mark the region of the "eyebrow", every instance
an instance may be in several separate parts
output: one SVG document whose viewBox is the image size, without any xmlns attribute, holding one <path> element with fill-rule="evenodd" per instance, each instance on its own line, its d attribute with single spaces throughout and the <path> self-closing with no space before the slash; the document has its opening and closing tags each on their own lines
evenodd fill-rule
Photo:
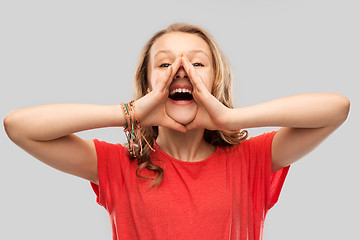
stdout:
<svg viewBox="0 0 360 240">
<path fill-rule="evenodd" d="M 188 53 L 192 54 L 201 53 L 205 55 L 210 59 L 211 59 L 208 55 L 207 53 L 202 50 L 192 50 Z M 169 50 L 159 50 L 154 56 L 154 58 L 158 55 L 162 53 L 168 54 L 172 55 L 173 53 Z"/>
</svg>

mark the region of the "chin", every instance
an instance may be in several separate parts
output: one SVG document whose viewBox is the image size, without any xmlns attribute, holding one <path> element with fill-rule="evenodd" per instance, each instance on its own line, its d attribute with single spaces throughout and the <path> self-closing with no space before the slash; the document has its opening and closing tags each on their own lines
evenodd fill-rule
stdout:
<svg viewBox="0 0 360 240">
<path fill-rule="evenodd" d="M 195 118 L 197 111 L 197 104 L 194 102 L 190 104 L 186 105 L 177 105 L 171 102 L 172 101 L 167 101 L 165 105 L 165 108 L 167 115 L 175 121 L 184 125 L 188 124 L 189 123 Z"/>
</svg>

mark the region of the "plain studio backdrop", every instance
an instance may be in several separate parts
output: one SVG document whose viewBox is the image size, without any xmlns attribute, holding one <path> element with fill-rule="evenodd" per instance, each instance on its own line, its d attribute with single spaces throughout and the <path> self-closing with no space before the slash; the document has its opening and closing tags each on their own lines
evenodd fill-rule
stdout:
<svg viewBox="0 0 360 240">
<path fill-rule="evenodd" d="M 325 0 L 287 1 L 283 0 L 221 1 L 87 1 L 83 0 L 59 1 L 4 1 L 0 2 L 0 45 L 1 115 L 2 119 L 13 109 L 31 106 L 56 103 L 87 103 L 113 105 L 131 100 L 134 74 L 140 52 L 146 41 L 156 32 L 175 22 L 185 22 L 203 27 L 213 35 L 230 61 L 234 72 L 233 92 L 235 107 L 248 106 L 277 98 L 295 94 L 321 92 L 338 92 L 348 97 L 352 104 L 348 120 L 315 150 L 291 167 L 278 203 L 269 212 L 265 223 L 264 240 L 341 239 L 360 239 L 358 231 L 360 208 L 359 142 L 358 138 L 360 118 L 359 114 L 360 46 L 360 2 L 356 0 Z M 1 187 L 0 218 L 1 222 L 0 239 L 38 239 L 42 240 L 83 239 L 111 239 L 110 221 L 107 212 L 97 204 L 89 182 L 83 179 L 57 171 L 32 157 L 10 141 L 2 128 L 0 141 L 2 157 L 0 181 Z M 105 128 L 78 133 L 82 138 L 124 143 L 125 139 L 122 128 Z M 277 128 L 248 129 L 251 137 Z"/>
</svg>

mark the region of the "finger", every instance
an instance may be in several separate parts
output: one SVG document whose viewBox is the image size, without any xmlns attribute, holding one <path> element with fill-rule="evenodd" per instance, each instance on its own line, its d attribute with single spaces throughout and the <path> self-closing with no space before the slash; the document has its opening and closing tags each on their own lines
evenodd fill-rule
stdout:
<svg viewBox="0 0 360 240">
<path fill-rule="evenodd" d="M 166 88 L 168 88 L 173 80 L 175 75 L 178 71 L 181 65 L 181 59 L 180 55 L 175 59 L 174 63 L 170 66 L 172 72 L 171 73 L 168 77 L 166 84 Z"/>
<path fill-rule="evenodd" d="M 190 80 L 192 84 L 198 91 L 202 91 L 207 90 L 206 86 L 204 84 L 201 79 L 201 78 L 197 73 L 195 69 L 189 60 L 184 54 L 181 59 L 182 59 L 182 63 L 184 68 L 186 72 L 189 76 Z"/>
<path fill-rule="evenodd" d="M 181 64 L 181 60 L 180 56 L 178 56 L 170 67 L 167 68 L 166 71 L 164 78 L 163 78 L 160 80 L 162 89 L 160 90 L 167 89 L 171 83 L 174 76 L 178 70 Z"/>
<path fill-rule="evenodd" d="M 156 82 L 155 88 L 158 88 L 158 90 L 163 91 L 165 89 L 166 89 L 167 84 L 168 80 L 172 74 L 172 68 L 170 67 L 166 69 L 165 73 L 162 73 L 165 75 L 162 75 L 157 83 Z"/>
</svg>

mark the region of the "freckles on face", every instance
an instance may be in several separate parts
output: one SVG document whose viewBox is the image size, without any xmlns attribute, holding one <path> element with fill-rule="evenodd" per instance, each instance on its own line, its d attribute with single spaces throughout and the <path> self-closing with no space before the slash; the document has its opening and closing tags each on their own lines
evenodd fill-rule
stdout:
<svg viewBox="0 0 360 240">
<path fill-rule="evenodd" d="M 159 80 L 161 75 L 163 75 L 179 55 L 182 52 L 189 60 L 195 68 L 197 73 L 201 78 L 205 85 L 210 91 L 212 87 L 214 79 L 214 75 L 212 55 L 208 44 L 200 37 L 194 34 L 178 32 L 171 32 L 159 37 L 154 43 L 150 50 L 147 73 L 150 91 L 154 88 Z M 178 73 L 184 70 L 182 66 L 178 69 Z"/>
</svg>

